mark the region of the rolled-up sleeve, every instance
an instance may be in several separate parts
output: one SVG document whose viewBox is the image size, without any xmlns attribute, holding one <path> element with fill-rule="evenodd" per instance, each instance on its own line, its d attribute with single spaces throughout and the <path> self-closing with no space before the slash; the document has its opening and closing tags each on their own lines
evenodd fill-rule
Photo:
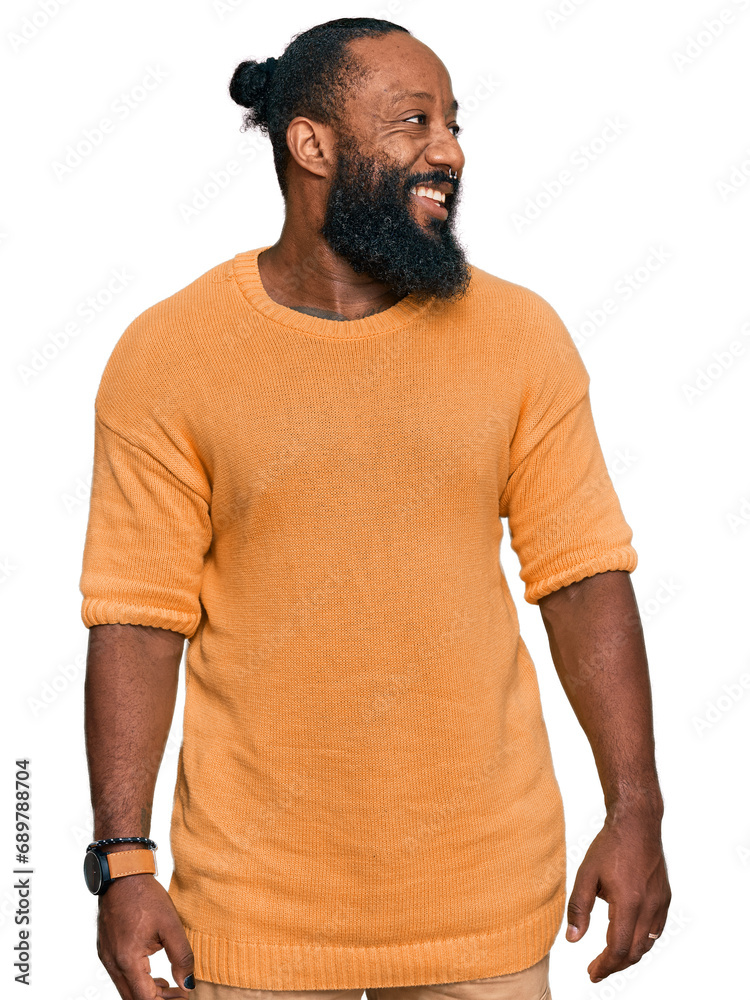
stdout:
<svg viewBox="0 0 750 1000">
<path fill-rule="evenodd" d="M 172 471 L 162 455 L 159 459 L 144 446 L 131 441 L 105 423 L 97 411 L 95 422 L 94 456 L 89 515 L 79 588 L 83 597 L 81 616 L 86 627 L 107 623 L 139 624 L 177 631 L 190 638 L 197 629 L 201 616 L 200 594 L 205 556 L 211 544 L 212 530 L 208 500 Z"/>
<path fill-rule="evenodd" d="M 535 604 L 546 594 L 595 574 L 613 570 L 634 571 L 638 558 L 632 543 L 632 530 L 626 521 L 603 456 L 594 423 L 589 392 L 589 376 L 575 344 L 559 316 L 546 301 L 534 295 L 537 324 L 534 341 L 536 348 L 529 356 L 518 422 L 510 446 L 509 475 L 499 501 L 500 516 L 508 518 L 511 546 L 519 558 L 527 603 Z"/>
</svg>

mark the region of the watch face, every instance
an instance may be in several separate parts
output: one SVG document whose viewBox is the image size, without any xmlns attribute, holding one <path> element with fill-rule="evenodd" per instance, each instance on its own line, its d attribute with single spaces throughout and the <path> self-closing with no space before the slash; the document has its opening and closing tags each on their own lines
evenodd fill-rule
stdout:
<svg viewBox="0 0 750 1000">
<path fill-rule="evenodd" d="M 98 894 L 102 885 L 102 870 L 98 855 L 94 850 L 90 850 L 86 854 L 84 862 L 84 875 L 87 886 L 92 893 Z"/>
</svg>

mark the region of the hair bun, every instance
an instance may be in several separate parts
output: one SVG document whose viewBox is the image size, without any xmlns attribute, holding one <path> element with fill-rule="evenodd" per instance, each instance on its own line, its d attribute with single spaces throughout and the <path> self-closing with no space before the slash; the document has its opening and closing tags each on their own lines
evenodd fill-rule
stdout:
<svg viewBox="0 0 750 1000">
<path fill-rule="evenodd" d="M 251 60 L 240 63 L 235 70 L 229 85 L 230 96 L 238 105 L 255 110 L 253 117 L 259 125 L 267 123 L 266 104 L 270 82 L 276 68 L 278 60 L 272 56 L 261 62 Z"/>
</svg>

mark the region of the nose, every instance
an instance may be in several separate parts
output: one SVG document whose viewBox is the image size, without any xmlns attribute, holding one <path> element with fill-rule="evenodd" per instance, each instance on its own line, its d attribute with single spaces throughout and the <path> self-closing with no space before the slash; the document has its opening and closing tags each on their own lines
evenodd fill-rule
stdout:
<svg viewBox="0 0 750 1000">
<path fill-rule="evenodd" d="M 454 172 L 456 176 L 461 173 L 465 164 L 465 158 L 457 137 L 445 127 L 441 133 L 432 139 L 425 151 L 425 159 L 432 169 L 442 168 L 449 172 Z"/>
</svg>

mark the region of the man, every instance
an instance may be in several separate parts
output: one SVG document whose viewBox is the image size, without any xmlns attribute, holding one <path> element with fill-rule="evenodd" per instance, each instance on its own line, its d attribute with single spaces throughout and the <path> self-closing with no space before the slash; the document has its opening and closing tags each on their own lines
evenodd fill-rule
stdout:
<svg viewBox="0 0 750 1000">
<path fill-rule="evenodd" d="M 564 823 L 535 674 L 497 553 L 506 516 L 529 602 L 540 607 L 560 681 L 593 748 L 608 816 L 579 869 L 568 905 L 568 941 L 582 939 L 596 895 L 610 903 L 606 946 L 587 967 L 593 983 L 638 961 L 663 931 L 671 895 L 660 838 L 662 799 L 656 774 L 647 660 L 630 575 L 638 560 L 593 427 L 586 370 L 561 319 L 540 295 L 468 265 L 454 230 L 464 162 L 450 77 L 437 55 L 401 27 L 371 18 L 334 20 L 295 37 L 280 59 L 239 65 L 229 91 L 270 139 L 287 214 L 276 244 L 237 254 L 136 318 L 112 351 L 97 394 L 94 475 L 82 578 L 82 620 L 91 629 L 86 681 L 86 731 L 96 838 L 109 841 L 87 854 L 89 888 L 100 888 L 98 951 L 122 997 L 258 998 L 257 991 L 392 1000 L 427 991 L 488 998 L 549 998 L 549 952 L 560 926 L 566 895 Z M 188 638 L 185 715 L 171 830 L 174 870 L 167 892 L 154 877 L 150 817 L 155 780 L 172 718 L 184 636 Z M 150 976 L 148 955 L 166 949 L 177 986 Z"/>
</svg>

